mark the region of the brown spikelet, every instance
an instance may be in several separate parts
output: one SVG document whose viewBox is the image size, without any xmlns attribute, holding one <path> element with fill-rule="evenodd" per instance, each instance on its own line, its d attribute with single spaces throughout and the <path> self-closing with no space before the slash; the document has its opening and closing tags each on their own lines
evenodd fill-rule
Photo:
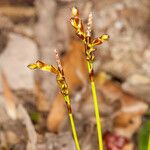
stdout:
<svg viewBox="0 0 150 150">
<path fill-rule="evenodd" d="M 54 53 L 55 51 L 56 61 L 58 68 L 62 74 L 63 70 L 62 66 L 59 55 L 57 50 L 55 48 Z"/>
<path fill-rule="evenodd" d="M 87 27 L 87 31 L 86 32 L 87 36 L 91 37 L 92 27 L 93 21 L 92 23 L 93 17 L 92 12 L 90 12 L 88 19 Z"/>
</svg>

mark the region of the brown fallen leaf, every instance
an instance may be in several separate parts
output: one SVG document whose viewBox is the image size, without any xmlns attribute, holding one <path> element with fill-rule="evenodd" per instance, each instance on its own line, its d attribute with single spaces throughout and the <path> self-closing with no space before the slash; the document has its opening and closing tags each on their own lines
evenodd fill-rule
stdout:
<svg viewBox="0 0 150 150">
<path fill-rule="evenodd" d="M 10 88 L 6 77 L 4 73 L 1 73 L 2 84 L 3 86 L 3 91 L 5 99 L 5 105 L 6 111 L 10 118 L 15 120 L 16 118 L 17 120 L 16 105 L 16 99 L 13 93 Z"/>
<path fill-rule="evenodd" d="M 132 118 L 131 117 L 127 125 L 126 123 L 126 126 L 122 126 L 116 125 L 114 127 L 115 134 L 116 133 L 120 135 L 124 136 L 128 138 L 132 138 L 133 134 L 137 131 L 138 131 L 139 127 L 140 128 L 142 121 L 142 116 L 141 115 L 139 116 L 135 116 L 131 114 L 129 114 L 133 117 Z M 124 119 L 124 116 L 123 117 Z"/>
<path fill-rule="evenodd" d="M 36 106 L 38 110 L 44 112 L 49 110 L 49 105 L 48 100 L 47 100 L 45 95 L 40 86 L 39 82 L 37 81 L 35 81 L 35 88 L 36 102 Z"/>
<path fill-rule="evenodd" d="M 58 132 L 60 124 L 62 123 L 60 122 L 63 122 L 66 112 L 64 99 L 63 98 L 60 92 L 55 98 L 50 109 L 50 112 L 47 119 L 47 126 L 50 131 L 54 132 Z"/>
<path fill-rule="evenodd" d="M 107 100 L 107 103 L 109 100 L 109 103 L 113 103 L 118 100 L 120 101 L 121 105 L 121 107 L 114 116 L 112 115 L 114 118 L 114 122 L 115 132 L 119 134 L 120 135 L 127 136 L 125 137 L 131 138 L 134 133 L 138 130 L 141 124 L 141 120 L 142 116 L 147 111 L 148 107 L 148 105 L 139 99 L 127 93 L 122 90 L 121 85 L 114 83 L 111 81 L 107 81 L 106 83 L 102 85 L 98 84 L 97 87 L 100 88 L 100 89 L 105 96 Z"/>
<path fill-rule="evenodd" d="M 84 55 L 84 48 L 83 44 L 79 41 L 74 41 L 71 41 L 69 51 L 65 56 L 62 61 L 65 77 L 69 87 L 70 93 L 83 86 L 87 80 L 88 75 L 87 74 L 87 70 Z M 50 131 L 57 132 L 61 123 L 64 119 L 65 113 L 66 112 L 64 99 L 63 98 L 59 93 L 54 100 L 52 105 L 51 106 L 47 121 L 47 126 Z"/>
</svg>

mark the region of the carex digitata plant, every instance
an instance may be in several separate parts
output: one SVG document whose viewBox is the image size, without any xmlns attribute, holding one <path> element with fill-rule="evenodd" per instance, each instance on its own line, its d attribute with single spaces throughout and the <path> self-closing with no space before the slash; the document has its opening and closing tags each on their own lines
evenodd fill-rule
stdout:
<svg viewBox="0 0 150 150">
<path fill-rule="evenodd" d="M 75 29 L 76 31 L 76 35 L 81 39 L 85 46 L 85 53 L 86 59 L 89 75 L 91 86 L 93 98 L 95 112 L 97 127 L 98 138 L 99 146 L 99 150 L 103 150 L 102 133 L 101 128 L 100 117 L 98 105 L 96 90 L 94 79 L 93 62 L 95 57 L 93 52 L 96 50 L 95 47 L 96 45 L 100 45 L 101 44 L 109 39 L 109 36 L 105 34 L 97 38 L 93 39 L 92 40 L 91 34 L 92 26 L 92 22 L 93 16 L 92 18 L 92 13 L 89 14 L 88 22 L 87 26 L 87 30 L 85 32 L 84 27 L 82 21 L 79 16 L 79 12 L 77 8 L 73 7 L 72 10 L 72 16 L 70 20 L 70 21 L 72 25 Z"/>
<path fill-rule="evenodd" d="M 43 62 L 38 60 L 36 63 L 30 64 L 27 66 L 31 69 L 39 69 L 45 71 L 49 71 L 47 72 L 54 73 L 56 76 L 56 80 L 60 89 L 61 92 L 64 98 L 68 111 L 68 113 L 69 117 L 72 130 L 73 137 L 75 142 L 76 149 L 79 150 L 80 150 L 80 147 L 77 134 L 75 125 L 73 116 L 71 106 L 71 102 L 69 96 L 68 86 L 66 82 L 65 75 L 64 77 L 64 72 L 61 64 L 59 56 L 57 51 L 55 49 L 56 57 L 57 67 L 56 67 L 52 65 L 48 65 L 44 63 Z"/>
</svg>

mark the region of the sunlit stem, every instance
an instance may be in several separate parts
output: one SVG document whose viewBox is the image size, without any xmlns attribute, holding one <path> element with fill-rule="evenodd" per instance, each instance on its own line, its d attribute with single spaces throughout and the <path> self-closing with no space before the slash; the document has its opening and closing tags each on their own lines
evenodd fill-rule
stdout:
<svg viewBox="0 0 150 150">
<path fill-rule="evenodd" d="M 103 150 L 102 133 L 101 128 L 101 126 L 100 117 L 98 103 L 96 89 L 95 84 L 93 78 L 93 74 L 92 73 L 93 69 L 92 62 L 91 64 L 88 60 L 87 62 L 88 70 L 90 78 L 91 85 L 93 98 L 94 106 L 96 120 L 97 128 L 98 138 L 99 146 L 99 150 Z"/>
<path fill-rule="evenodd" d="M 150 150 L 150 134 L 149 132 L 149 136 L 148 145 L 148 150 Z"/>
<path fill-rule="evenodd" d="M 79 150 L 80 150 L 80 147 L 77 134 L 75 125 L 73 116 L 71 108 L 69 96 L 67 95 L 65 96 L 64 97 L 65 101 L 67 106 L 69 117 L 71 125 L 73 137 L 75 142 L 76 149 Z"/>
</svg>

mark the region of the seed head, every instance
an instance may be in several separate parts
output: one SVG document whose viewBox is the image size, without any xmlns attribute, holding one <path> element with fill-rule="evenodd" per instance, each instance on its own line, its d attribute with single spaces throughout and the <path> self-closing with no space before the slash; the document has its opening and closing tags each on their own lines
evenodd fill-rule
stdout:
<svg viewBox="0 0 150 150">
<path fill-rule="evenodd" d="M 74 17 L 79 15 L 78 9 L 76 7 L 72 7 L 72 16 Z"/>
<path fill-rule="evenodd" d="M 93 19 L 93 16 L 91 11 L 88 18 L 87 29 L 87 34 L 86 32 L 87 36 L 91 37 L 89 36 L 91 36 L 92 27 L 93 21 L 92 23 Z"/>
<path fill-rule="evenodd" d="M 62 74 L 63 70 L 60 59 L 59 55 L 57 50 L 55 48 L 54 52 L 55 52 L 56 61 L 58 68 Z"/>
</svg>

